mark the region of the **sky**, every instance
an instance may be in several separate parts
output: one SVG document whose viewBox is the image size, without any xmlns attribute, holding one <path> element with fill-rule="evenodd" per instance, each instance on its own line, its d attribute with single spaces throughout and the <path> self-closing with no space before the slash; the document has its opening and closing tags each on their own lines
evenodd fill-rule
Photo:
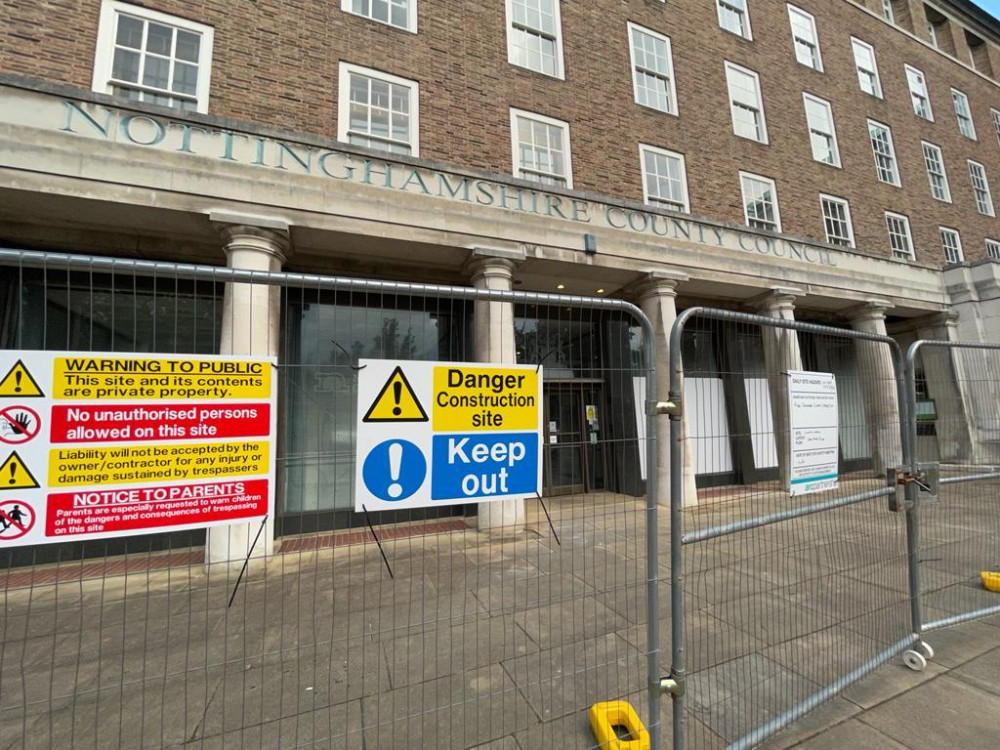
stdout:
<svg viewBox="0 0 1000 750">
<path fill-rule="evenodd" d="M 996 18 L 1000 19 L 1000 0 L 973 0 L 974 3 L 983 9 L 991 13 Z"/>
</svg>

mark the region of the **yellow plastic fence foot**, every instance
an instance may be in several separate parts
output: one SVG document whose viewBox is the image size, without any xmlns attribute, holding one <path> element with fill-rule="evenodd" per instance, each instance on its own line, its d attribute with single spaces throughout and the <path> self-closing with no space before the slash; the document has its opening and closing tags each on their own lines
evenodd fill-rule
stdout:
<svg viewBox="0 0 1000 750">
<path fill-rule="evenodd" d="M 1000 572 L 981 571 L 981 579 L 986 589 L 995 592 L 1000 593 Z"/>
<path fill-rule="evenodd" d="M 650 738 L 648 733 L 631 704 L 625 701 L 610 701 L 594 704 L 589 711 L 590 724 L 601 750 L 650 750 Z M 628 733 L 628 739 L 620 738 L 615 731 L 615 726 L 624 728 Z"/>
</svg>

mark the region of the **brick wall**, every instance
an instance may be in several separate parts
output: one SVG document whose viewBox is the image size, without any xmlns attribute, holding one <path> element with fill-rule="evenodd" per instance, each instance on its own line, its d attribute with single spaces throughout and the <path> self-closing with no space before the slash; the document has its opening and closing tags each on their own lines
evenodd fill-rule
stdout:
<svg viewBox="0 0 1000 750">
<path fill-rule="evenodd" d="M 784 232 L 823 239 L 819 191 L 849 199 L 859 248 L 889 255 L 883 212 L 886 208 L 910 216 L 919 261 L 935 264 L 943 260 L 937 226 L 958 228 L 967 260 L 984 256 L 984 237 L 1000 238 L 998 220 L 977 213 L 965 159 L 972 158 L 985 164 L 995 198 L 1000 200 L 1000 152 L 989 109 L 1000 108 L 1000 88 L 843 0 L 801 0 L 798 5 L 816 17 L 825 73 L 815 72 L 795 62 L 785 2 L 749 0 L 754 40 L 749 42 L 718 28 L 714 0 L 561 0 L 566 80 L 553 79 L 507 64 L 503 0 L 420 0 L 418 36 L 341 12 L 338 0 L 257 1 L 245 0 L 145 0 L 144 6 L 212 25 L 216 29 L 210 113 L 278 127 L 336 136 L 338 62 L 347 61 L 419 81 L 422 157 L 510 174 L 509 106 L 570 121 L 575 188 L 642 201 L 638 143 L 643 142 L 686 154 L 692 212 L 742 224 L 739 169 L 775 178 Z M 0 0 L 5 31 L 0 40 L 0 70 L 90 88 L 100 0 Z M 680 116 L 675 117 L 639 107 L 633 102 L 626 20 L 671 36 Z M 723 66 L 724 58 L 759 72 L 771 145 L 763 145 L 733 136 Z M 825 166 L 811 160 L 802 97 L 803 90 L 832 101 L 843 169 Z M 901 189 L 878 182 L 867 134 L 867 116 L 891 125 L 902 176 Z M 852 34 L 874 45 L 885 96 L 882 102 L 859 90 L 850 44 Z M 920 144 L 922 138 L 942 147 L 954 204 L 931 199 Z M 925 71 L 936 122 L 930 123 L 913 115 L 903 69 L 907 62 Z M 979 139 L 974 143 L 959 135 L 951 101 L 951 85 L 968 94 Z M 926 36 L 922 4 L 909 0 L 917 35 Z M 881 0 L 865 0 L 864 4 L 880 15 Z"/>
</svg>

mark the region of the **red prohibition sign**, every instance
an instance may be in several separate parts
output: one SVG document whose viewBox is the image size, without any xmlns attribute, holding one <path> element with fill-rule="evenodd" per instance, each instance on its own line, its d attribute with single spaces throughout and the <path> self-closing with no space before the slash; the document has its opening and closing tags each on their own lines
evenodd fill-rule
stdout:
<svg viewBox="0 0 1000 750">
<path fill-rule="evenodd" d="M 29 532 L 35 523 L 35 512 L 26 502 L 18 500 L 0 501 L 0 542 L 16 540 Z"/>
<path fill-rule="evenodd" d="M 28 442 L 40 432 L 41 421 L 37 412 L 27 406 L 15 405 L 0 408 L 0 442 L 11 444 L 20 444 Z"/>
</svg>

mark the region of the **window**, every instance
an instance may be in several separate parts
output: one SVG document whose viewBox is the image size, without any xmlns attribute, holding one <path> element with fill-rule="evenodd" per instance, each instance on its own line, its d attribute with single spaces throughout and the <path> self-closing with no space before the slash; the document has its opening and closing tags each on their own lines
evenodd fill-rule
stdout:
<svg viewBox="0 0 1000 750">
<path fill-rule="evenodd" d="M 953 88 L 951 90 L 959 131 L 963 136 L 972 140 L 976 140 L 976 134 L 967 96 L 963 93 Z"/>
<path fill-rule="evenodd" d="M 638 104 L 672 114 L 677 114 L 676 98 L 672 62 L 671 47 L 669 38 L 644 28 L 628 23 L 635 99 Z"/>
<path fill-rule="evenodd" d="M 934 24 L 928 22 L 927 27 L 928 35 L 928 39 L 932 46 L 936 48 L 938 47 L 938 42 L 935 28 Z"/>
<path fill-rule="evenodd" d="M 748 226 L 777 232 L 781 231 L 775 183 L 771 179 L 748 173 L 740 172 L 745 218 Z"/>
<path fill-rule="evenodd" d="M 915 260 L 908 217 L 886 211 L 885 216 L 892 254 L 894 258 L 910 260 Z"/>
<path fill-rule="evenodd" d="M 882 7 L 884 18 L 891 23 L 895 23 L 895 20 L 891 0 L 882 0 Z"/>
<path fill-rule="evenodd" d="M 1000 260 L 1000 241 L 989 239 L 985 240 L 987 255 L 990 259 Z"/>
<path fill-rule="evenodd" d="M 871 143 L 879 180 L 897 186 L 901 185 L 900 177 L 897 169 L 891 132 L 888 126 L 869 120 L 868 124 Z"/>
<path fill-rule="evenodd" d="M 929 42 L 936 48 L 948 55 L 955 57 L 956 53 L 955 45 L 951 30 L 951 25 L 949 19 L 934 8 L 924 4 L 924 14 L 927 20 L 927 33 Z"/>
<path fill-rule="evenodd" d="M 966 40 L 970 53 L 970 62 L 975 69 L 988 77 L 993 77 L 993 72 L 988 45 L 982 38 L 965 29 L 964 31 Z"/>
<path fill-rule="evenodd" d="M 852 37 L 852 45 L 855 63 L 859 80 L 859 84 L 862 91 L 878 98 L 882 98 L 882 91 L 873 46 Z"/>
<path fill-rule="evenodd" d="M 572 187 L 571 155 L 568 123 L 536 114 L 511 108 L 511 119 L 513 162 L 514 176 L 543 184 Z"/>
<path fill-rule="evenodd" d="M 683 155 L 650 146 L 640 144 L 639 149 L 642 168 L 645 202 L 650 205 L 655 205 L 682 212 L 689 212 L 689 207 L 686 178 L 686 167 Z"/>
<path fill-rule="evenodd" d="M 978 211 L 984 215 L 994 216 L 994 209 L 985 169 L 982 164 L 969 160 L 968 163 L 970 176 L 974 191 Z"/>
<path fill-rule="evenodd" d="M 341 0 L 341 7 L 344 12 L 362 16 L 371 20 L 416 33 L 417 25 L 416 0 Z"/>
<path fill-rule="evenodd" d="M 508 62 L 552 77 L 563 78 L 563 69 L 560 10 L 559 0 L 506 0 L 508 36 Z"/>
<path fill-rule="evenodd" d="M 788 10 L 794 48 L 797 61 L 802 64 L 819 71 L 823 70 L 814 16 L 794 6 L 789 3 Z"/>
<path fill-rule="evenodd" d="M 927 142 L 922 142 L 923 153 L 932 196 L 936 199 L 946 202 L 951 202 L 950 191 L 945 170 L 942 151 L 938 146 Z"/>
<path fill-rule="evenodd" d="M 357 145 L 398 154 L 419 155 L 419 90 L 416 82 L 369 69 L 341 62 L 339 79 L 338 128 L 338 140 Z"/>
<path fill-rule="evenodd" d="M 940 226 L 940 234 L 942 246 L 946 263 L 961 263 L 964 259 L 962 250 L 960 237 L 958 231 Z"/>
<path fill-rule="evenodd" d="M 998 145 L 1000 145 L 1000 111 L 994 110 L 996 109 L 991 109 L 991 115 L 996 137 L 998 141 Z"/>
<path fill-rule="evenodd" d="M 734 133 L 739 136 L 767 144 L 767 134 L 758 75 L 753 71 L 725 62 Z"/>
<path fill-rule="evenodd" d="M 847 247 L 854 247 L 854 237 L 849 205 L 846 200 L 825 194 L 820 194 L 821 204 L 827 242 Z"/>
<path fill-rule="evenodd" d="M 813 158 L 817 161 L 835 166 L 840 166 L 840 159 L 831 106 L 829 102 L 808 94 L 804 94 L 805 110 Z"/>
<path fill-rule="evenodd" d="M 752 39 L 750 24 L 746 0 L 716 0 L 719 23 L 722 28 L 747 39 Z"/>
<path fill-rule="evenodd" d="M 105 0 L 102 6 L 92 85 L 94 91 L 111 94 L 128 99 L 205 113 L 208 109 L 213 40 L 213 28 L 129 4 Z"/>
<path fill-rule="evenodd" d="M 926 79 L 921 71 L 906 64 L 905 70 L 911 96 L 912 104 L 914 113 L 918 116 L 928 120 L 933 121 L 933 117 L 926 84 Z"/>
</svg>

